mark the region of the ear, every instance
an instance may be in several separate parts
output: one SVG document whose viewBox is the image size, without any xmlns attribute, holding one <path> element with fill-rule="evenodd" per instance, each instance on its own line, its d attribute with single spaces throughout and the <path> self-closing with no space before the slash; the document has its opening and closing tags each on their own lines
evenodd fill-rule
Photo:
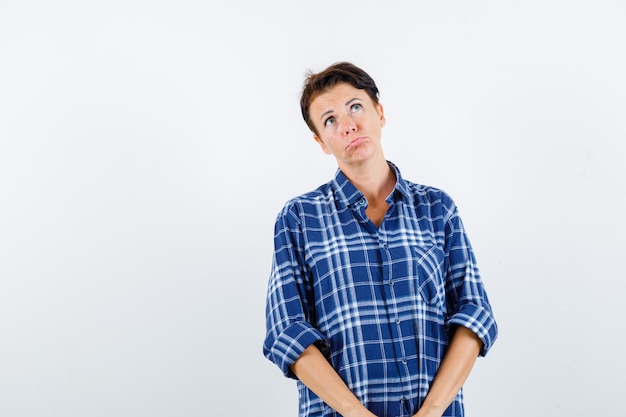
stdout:
<svg viewBox="0 0 626 417">
<path fill-rule="evenodd" d="M 320 146 L 324 153 L 325 153 L 329 155 L 332 153 L 330 151 L 321 139 L 315 134 L 314 133 L 313 137 L 315 140 Z"/>
<path fill-rule="evenodd" d="M 384 112 L 382 104 L 379 103 L 377 106 L 377 111 L 379 115 L 379 121 L 381 128 L 385 126 L 386 122 L 385 115 L 384 117 Z"/>
</svg>

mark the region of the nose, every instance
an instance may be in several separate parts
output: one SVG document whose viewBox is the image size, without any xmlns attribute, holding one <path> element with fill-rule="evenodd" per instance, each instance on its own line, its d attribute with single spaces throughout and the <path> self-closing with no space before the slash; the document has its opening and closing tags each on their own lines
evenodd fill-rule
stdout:
<svg viewBox="0 0 626 417">
<path fill-rule="evenodd" d="M 342 128 L 346 135 L 356 131 L 357 127 L 355 122 L 352 117 L 348 116 L 347 116 L 343 118 L 342 123 Z"/>
</svg>

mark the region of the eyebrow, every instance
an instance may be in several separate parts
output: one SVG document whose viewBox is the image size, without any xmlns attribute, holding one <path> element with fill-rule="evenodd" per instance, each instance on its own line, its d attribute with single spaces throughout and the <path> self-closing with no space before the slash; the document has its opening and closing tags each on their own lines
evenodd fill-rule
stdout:
<svg viewBox="0 0 626 417">
<path fill-rule="evenodd" d="M 333 110 L 326 110 L 320 117 L 320 121 L 322 121 L 324 117 L 328 114 L 333 113 Z M 356 100 L 360 100 L 360 98 L 356 97 L 349 100 L 345 103 L 345 106 L 347 106 L 351 103 Z"/>
</svg>

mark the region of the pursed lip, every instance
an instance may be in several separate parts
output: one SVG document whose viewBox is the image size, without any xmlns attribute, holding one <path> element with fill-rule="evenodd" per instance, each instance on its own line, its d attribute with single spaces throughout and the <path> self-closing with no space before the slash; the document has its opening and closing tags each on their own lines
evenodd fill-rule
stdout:
<svg viewBox="0 0 626 417">
<path fill-rule="evenodd" d="M 354 139 L 347 145 L 346 149 L 349 149 L 359 145 L 365 141 L 365 137 L 358 137 Z"/>
</svg>

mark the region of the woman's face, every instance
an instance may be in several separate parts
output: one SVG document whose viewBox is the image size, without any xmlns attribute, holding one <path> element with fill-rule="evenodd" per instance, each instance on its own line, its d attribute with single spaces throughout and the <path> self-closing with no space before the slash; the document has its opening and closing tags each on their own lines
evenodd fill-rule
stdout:
<svg viewBox="0 0 626 417">
<path fill-rule="evenodd" d="M 334 155 L 340 167 L 353 164 L 358 164 L 378 155 L 382 156 L 381 141 L 382 128 L 385 124 L 385 120 L 382 105 L 374 103 L 365 90 L 358 89 L 347 83 L 340 83 L 316 97 L 311 103 L 309 113 L 319 135 L 314 133 L 314 137 L 325 153 Z"/>
</svg>

